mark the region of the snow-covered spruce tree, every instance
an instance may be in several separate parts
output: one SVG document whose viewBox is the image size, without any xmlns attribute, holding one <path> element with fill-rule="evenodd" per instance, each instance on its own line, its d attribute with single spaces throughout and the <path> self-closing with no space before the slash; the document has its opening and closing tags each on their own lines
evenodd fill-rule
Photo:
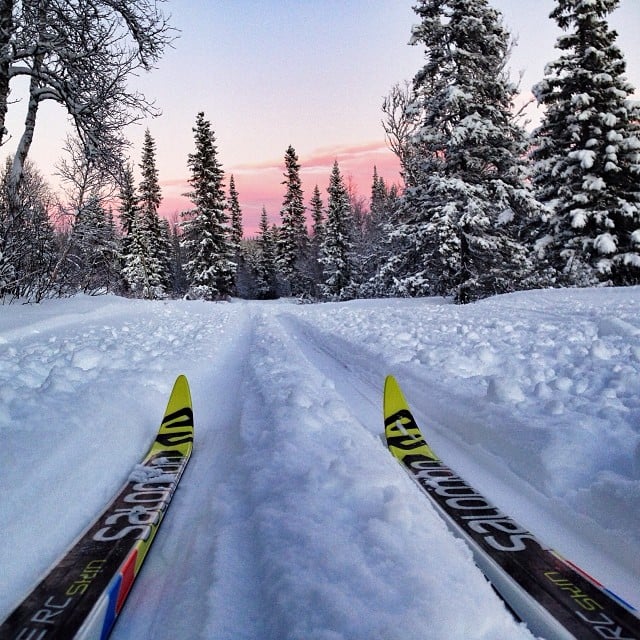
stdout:
<svg viewBox="0 0 640 640">
<path fill-rule="evenodd" d="M 310 201 L 310 207 L 312 223 L 312 237 L 321 242 L 324 232 L 324 226 L 325 218 L 324 205 L 318 185 L 316 184 L 314 188 L 312 197 Z"/>
<path fill-rule="evenodd" d="M 276 248 L 273 231 L 269 226 L 266 209 L 263 206 L 260 222 L 260 233 L 258 239 L 258 254 L 256 268 L 256 297 L 259 299 L 273 299 L 277 298 L 277 278 L 276 255 Z"/>
<path fill-rule="evenodd" d="M 162 199 L 155 159 L 155 142 L 147 128 L 145 134 L 140 165 L 141 173 L 141 180 L 138 191 L 138 215 L 131 233 L 137 236 L 131 247 L 132 254 L 124 268 L 123 275 L 130 289 L 136 297 L 152 299 L 161 298 L 167 296 L 170 279 L 170 243 L 165 225 L 161 224 L 158 213 L 159 207 Z"/>
<path fill-rule="evenodd" d="M 447 295 L 462 303 L 486 296 L 516 289 L 531 267 L 524 246 L 517 240 L 517 232 L 529 217 L 538 216 L 539 206 L 526 184 L 523 157 L 527 147 L 526 133 L 513 121 L 512 100 L 516 91 L 505 70 L 511 38 L 502 23 L 501 15 L 484 0 L 421 0 L 414 8 L 422 22 L 413 29 L 412 43 L 425 46 L 426 63 L 414 78 L 414 99 L 408 107 L 417 121 L 409 154 L 411 182 L 407 188 L 398 221 L 392 233 L 390 258 L 381 269 L 381 277 L 396 295 Z"/>
<path fill-rule="evenodd" d="M 119 254 L 120 269 L 122 273 L 125 267 L 130 263 L 132 255 L 132 247 L 134 227 L 139 213 L 138 204 L 138 199 L 136 191 L 133 169 L 129 164 L 123 167 L 120 183 L 119 198 L 120 203 L 118 208 L 121 231 Z M 125 293 L 131 293 L 130 288 L 124 276 L 122 287 Z"/>
<path fill-rule="evenodd" d="M 112 215 L 104 208 L 100 195 L 92 194 L 86 200 L 76 214 L 72 230 L 70 258 L 77 267 L 77 288 L 85 293 L 93 295 L 114 290 L 119 285 L 118 252 L 118 239 Z"/>
<path fill-rule="evenodd" d="M 123 236 L 124 239 L 131 234 L 136 216 L 138 211 L 138 197 L 136 191 L 133 169 L 131 165 L 126 165 L 123 169 L 119 185 L 119 196 L 120 204 L 118 209 L 119 213 L 119 219 Z"/>
<path fill-rule="evenodd" d="M 368 245 L 370 246 L 370 254 L 379 253 L 379 246 L 382 241 L 382 232 L 383 226 L 388 216 L 389 208 L 392 203 L 390 199 L 389 192 L 383 178 L 378 175 L 376 166 L 374 170 L 372 182 L 369 214 L 366 221 L 366 226 L 365 233 Z"/>
<path fill-rule="evenodd" d="M 634 90 L 624 76 L 626 67 L 623 54 L 615 43 L 618 34 L 609 28 L 607 18 L 618 5 L 620 0 L 558 0 L 551 16 L 565 33 L 556 42 L 562 56 L 546 66 L 545 79 L 533 88 L 537 99 L 546 109 L 540 126 L 535 132 L 533 181 L 540 199 L 550 205 L 553 211 L 538 242 L 568 285 L 587 285 L 603 281 L 618 285 L 640 284 L 640 107 L 629 99 Z"/>
<path fill-rule="evenodd" d="M 285 155 L 285 179 L 283 183 L 286 188 L 284 199 L 280 214 L 282 221 L 277 241 L 277 251 L 278 269 L 285 286 L 284 294 L 297 295 L 307 293 L 309 288 L 308 279 L 304 273 L 308 241 L 302 185 L 300 177 L 300 165 L 294 148 L 289 146 Z"/>
<path fill-rule="evenodd" d="M 371 249 L 368 235 L 370 215 L 369 200 L 366 196 L 360 195 L 353 180 L 349 177 L 346 185 L 349 201 L 351 216 L 351 232 L 350 237 L 352 245 L 351 258 L 351 280 L 355 283 L 361 283 L 368 278 L 371 261 Z M 350 293 L 350 297 L 358 297 L 359 293 L 355 288 Z"/>
<path fill-rule="evenodd" d="M 147 237 L 143 227 L 141 216 L 137 215 L 133 220 L 130 233 L 127 240 L 128 250 L 127 254 L 123 256 L 123 262 L 121 272 L 121 277 L 125 284 L 125 291 L 135 297 L 151 299 L 164 295 L 157 281 L 149 279 L 155 275 L 149 268 L 150 257 L 147 242 Z"/>
<path fill-rule="evenodd" d="M 235 265 L 234 275 L 234 279 L 236 287 L 236 295 L 241 295 L 239 290 L 242 289 L 241 282 L 246 280 L 246 271 L 242 251 L 243 228 L 242 225 L 242 213 L 239 201 L 239 194 L 236 188 L 234 176 L 230 174 L 229 185 L 229 189 L 228 208 L 230 220 L 230 232 L 229 239 L 232 259 Z"/>
<path fill-rule="evenodd" d="M 157 217 L 158 226 L 157 230 L 159 253 L 159 257 L 162 265 L 165 291 L 168 296 L 173 294 L 172 286 L 174 265 L 173 266 L 174 251 L 171 236 L 171 229 L 168 220 L 163 217 Z"/>
<path fill-rule="evenodd" d="M 243 234 L 242 217 L 242 213 L 239 201 L 239 194 L 236 188 L 234 176 L 231 174 L 229 184 L 229 197 L 228 208 L 230 215 L 230 242 L 233 255 L 239 256 Z"/>
<path fill-rule="evenodd" d="M 311 234 L 309 246 L 309 269 L 312 280 L 312 294 L 317 297 L 319 293 L 318 287 L 322 281 L 322 266 L 320 262 L 321 250 L 324 237 L 324 228 L 325 220 L 324 205 L 318 185 L 315 185 L 312 197 L 309 203 L 312 223 Z"/>
<path fill-rule="evenodd" d="M 169 229 L 169 237 L 171 248 L 171 289 L 174 296 L 178 297 L 183 296 L 187 293 L 189 288 L 184 267 L 185 263 L 184 250 L 181 243 L 181 217 L 179 213 L 175 212 L 167 222 Z"/>
<path fill-rule="evenodd" d="M 346 300 L 355 297 L 356 286 L 353 279 L 353 222 L 349 194 L 345 186 L 337 160 L 333 166 L 328 189 L 328 196 L 327 215 L 325 225 L 320 259 L 323 269 L 323 282 L 320 288 L 321 294 L 325 299 L 340 300 Z"/>
<path fill-rule="evenodd" d="M 389 206 L 391 202 L 384 179 L 378 175 L 377 169 L 374 165 L 369 210 L 364 220 L 362 231 L 362 238 L 360 250 L 360 258 L 362 275 L 359 297 L 377 297 L 385 292 L 378 292 L 375 288 L 376 277 L 386 257 L 384 242 L 385 234 L 385 226 L 389 219 Z"/>
<path fill-rule="evenodd" d="M 371 197 L 370 212 L 376 217 L 381 217 L 385 207 L 387 196 L 387 189 L 383 178 L 378 175 L 377 168 L 378 167 L 374 166 L 371 191 Z"/>
<path fill-rule="evenodd" d="M 193 129 L 195 136 L 195 152 L 188 155 L 188 166 L 191 172 L 190 184 L 193 190 L 187 194 L 195 208 L 184 214 L 186 219 L 183 223 L 183 245 L 187 257 L 186 272 L 190 287 L 188 292 L 191 297 L 207 300 L 225 300 L 233 293 L 235 267 L 232 257 L 224 188 L 224 173 L 218 160 L 214 134 L 209 121 L 205 119 L 204 112 L 197 113 L 196 125 Z"/>
</svg>

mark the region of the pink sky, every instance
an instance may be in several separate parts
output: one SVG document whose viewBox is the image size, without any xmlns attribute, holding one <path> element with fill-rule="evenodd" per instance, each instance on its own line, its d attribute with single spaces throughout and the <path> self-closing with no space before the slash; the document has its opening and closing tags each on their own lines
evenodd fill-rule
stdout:
<svg viewBox="0 0 640 640">
<path fill-rule="evenodd" d="M 337 158 L 345 183 L 351 182 L 358 195 L 369 199 L 374 166 L 388 185 L 400 183 L 399 166 L 397 159 L 382 140 L 360 145 L 318 149 L 306 156 L 299 157 L 300 171 L 306 205 L 311 199 L 315 185 L 319 186 L 325 206 L 327 201 L 327 188 L 333 164 Z M 225 172 L 225 182 L 228 187 L 229 176 L 233 173 L 243 214 L 243 225 L 245 236 L 252 236 L 257 233 L 262 207 L 266 207 L 269 220 L 273 223 L 281 223 L 280 210 L 285 192 L 284 179 L 284 153 L 282 159 L 252 164 L 242 164 L 223 168 Z M 192 205 L 183 194 L 190 189 L 186 180 L 161 181 L 163 196 L 160 213 L 169 218 L 182 211 L 188 210 Z"/>
</svg>

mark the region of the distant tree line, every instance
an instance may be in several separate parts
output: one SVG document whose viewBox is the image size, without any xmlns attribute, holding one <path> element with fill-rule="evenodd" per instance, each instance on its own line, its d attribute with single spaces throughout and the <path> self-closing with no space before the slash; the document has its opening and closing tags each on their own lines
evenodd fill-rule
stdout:
<svg viewBox="0 0 640 640">
<path fill-rule="evenodd" d="M 77 0 L 73 7 L 51 0 L 38 3 L 0 3 L 0 111 L 0 119 L 6 112 L 9 82 L 19 74 L 29 75 L 32 123 L 40 100 L 51 98 L 65 105 L 76 123 L 76 136 L 69 141 L 59 171 L 66 187 L 63 205 L 26 158 L 34 128 L 28 122 L 15 156 L 8 160 L 0 181 L 0 296 L 6 300 L 110 291 L 129 296 L 153 299 L 176 296 L 218 301 L 233 296 L 262 299 L 290 296 L 308 300 L 344 300 L 362 297 L 443 295 L 463 303 L 495 294 L 536 287 L 640 284 L 640 108 L 632 99 L 633 89 L 625 78 L 625 60 L 607 19 L 620 0 L 558 0 L 551 15 L 563 32 L 556 44 L 561 56 L 547 66 L 544 78 L 533 90 L 544 111 L 540 125 L 529 135 L 513 105 L 518 90 L 506 70 L 512 42 L 500 15 L 487 0 L 417 0 L 414 10 L 420 19 L 412 34 L 412 44 L 423 47 L 426 61 L 411 83 L 396 85 L 382 104 L 383 124 L 389 145 L 400 161 L 402 185 L 387 183 L 373 166 L 370 197 L 361 197 L 346 181 L 336 160 L 325 196 L 317 186 L 304 196 L 297 153 L 291 145 L 284 155 L 283 198 L 279 224 L 271 224 L 263 207 L 258 236 L 243 238 L 241 202 L 233 176 L 225 177 L 211 124 L 201 112 L 195 117 L 193 153 L 188 155 L 190 209 L 170 222 L 158 215 L 162 197 L 155 159 L 155 142 L 147 129 L 138 168 L 141 178 L 136 186 L 133 166 L 123 157 L 122 124 L 151 108 L 142 97 L 126 92 L 124 80 L 136 67 L 151 65 L 169 41 L 169 28 L 153 2 Z M 108 69 L 113 79 L 113 94 L 106 95 L 97 77 Z M 66 57 L 70 44 L 87 46 L 87 53 Z M 91 15 L 104 17 L 94 26 Z M 121 58 L 125 40 L 129 56 Z"/>
</svg>

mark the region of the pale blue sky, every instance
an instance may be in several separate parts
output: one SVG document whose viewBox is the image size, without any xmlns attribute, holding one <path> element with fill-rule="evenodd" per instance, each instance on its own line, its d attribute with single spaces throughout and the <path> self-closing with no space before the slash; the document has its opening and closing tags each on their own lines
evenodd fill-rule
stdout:
<svg viewBox="0 0 640 640">
<path fill-rule="evenodd" d="M 197 111 L 203 108 L 212 122 L 227 164 L 236 165 L 281 158 L 290 143 L 303 155 L 318 148 L 365 143 L 382 137 L 380 103 L 394 82 L 412 78 L 424 59 L 419 47 L 408 46 L 411 27 L 417 20 L 410 0 L 231 0 L 196 2 L 189 0 L 172 0 L 167 4 L 181 33 L 173 51 L 167 53 L 158 71 L 144 81 L 146 93 L 157 96 L 166 119 L 150 123 L 156 130 L 186 131 L 188 136 Z M 514 71 L 525 70 L 522 88 L 526 91 L 542 77 L 545 64 L 557 56 L 553 48 L 559 32 L 548 16 L 554 5 L 553 0 L 493 0 L 493 5 L 503 13 L 506 24 L 519 41 L 510 65 Z M 640 0 L 623 0 L 612 21 L 620 30 L 619 44 L 627 54 L 629 77 L 640 87 Z"/>
<path fill-rule="evenodd" d="M 151 74 L 133 79 L 134 85 L 155 101 L 164 114 L 129 131 L 132 158 L 138 162 L 144 127 L 148 125 L 157 143 L 159 176 L 164 183 L 167 208 L 184 189 L 187 154 L 193 150 L 192 128 L 197 111 L 203 110 L 213 126 L 223 167 L 231 173 L 249 165 L 278 168 L 289 144 L 293 145 L 303 163 L 319 156 L 341 158 L 341 149 L 371 148 L 373 142 L 383 142 L 380 103 L 395 82 L 411 79 L 422 64 L 423 54 L 419 47 L 408 46 L 411 27 L 417 20 L 410 0 L 170 0 L 163 5 L 181 35 Z M 521 88 L 525 93 L 542 78 L 544 65 L 558 56 L 553 48 L 560 31 L 548 17 L 555 0 L 492 0 L 492 4 L 503 13 L 506 25 L 518 40 L 510 65 L 514 72 L 525 71 Z M 623 0 L 610 21 L 620 34 L 618 43 L 626 55 L 629 80 L 640 88 L 640 0 Z M 59 157 L 66 119 L 57 106 L 47 105 L 39 122 L 32 156 L 46 176 Z M 19 130 L 20 104 L 12 107 L 15 130 Z M 246 177 L 242 186 L 246 192 L 257 189 Z M 281 181 L 276 171 L 272 190 L 279 191 Z M 251 208 L 257 210 L 260 198 L 253 192 Z M 262 200 L 272 203 L 273 196 L 266 193 Z M 369 184 L 363 184 L 360 192 L 368 194 Z M 305 186 L 310 195 L 313 185 Z"/>
</svg>

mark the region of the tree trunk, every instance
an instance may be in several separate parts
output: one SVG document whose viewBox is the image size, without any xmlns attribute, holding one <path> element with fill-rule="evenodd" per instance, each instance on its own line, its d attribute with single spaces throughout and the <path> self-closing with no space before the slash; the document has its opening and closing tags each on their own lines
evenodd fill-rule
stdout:
<svg viewBox="0 0 640 640">
<path fill-rule="evenodd" d="M 470 254 L 468 238 L 468 225 L 464 224 L 459 231 L 460 249 L 459 255 L 460 263 L 459 271 L 456 277 L 456 302 L 460 304 L 468 304 L 471 300 L 471 293 L 469 284 L 470 272 Z"/>
<path fill-rule="evenodd" d="M 5 121 L 8 108 L 8 99 L 10 90 L 9 83 L 10 78 L 9 76 L 11 61 L 11 50 L 10 43 L 13 32 L 13 12 L 14 0 L 0 0 L 0 147 L 5 141 L 5 136 L 7 132 L 5 128 Z"/>
<path fill-rule="evenodd" d="M 30 92 L 27 113 L 25 120 L 24 130 L 14 156 L 11 170 L 8 179 L 8 183 L 7 187 L 10 207 L 13 211 L 17 211 L 20 205 L 19 190 L 24 174 L 24 166 L 33 140 L 36 122 L 37 113 L 39 106 L 39 98 L 38 93 L 40 85 L 35 72 L 30 81 Z M 38 59 L 34 64 L 34 68 L 38 69 L 40 65 Z"/>
</svg>

